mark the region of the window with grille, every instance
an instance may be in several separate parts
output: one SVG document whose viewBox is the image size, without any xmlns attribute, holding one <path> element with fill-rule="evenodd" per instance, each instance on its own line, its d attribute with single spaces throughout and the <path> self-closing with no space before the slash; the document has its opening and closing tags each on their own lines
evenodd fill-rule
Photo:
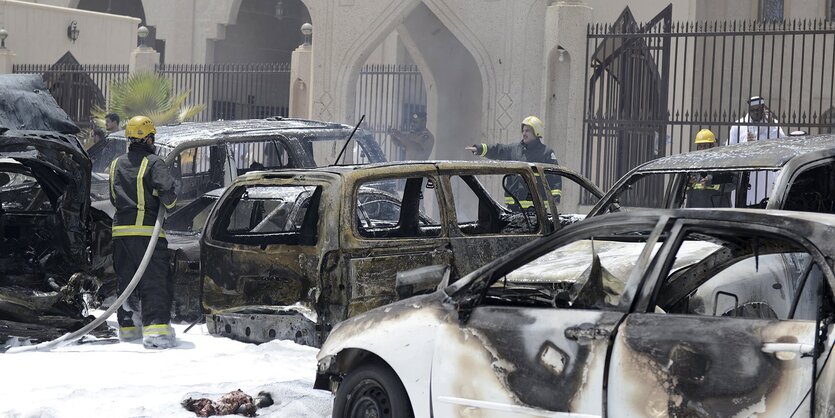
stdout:
<svg viewBox="0 0 835 418">
<path fill-rule="evenodd" d="M 782 21 L 784 18 L 784 0 L 760 0 L 760 15 L 759 17 L 761 21 L 769 22 Z"/>
</svg>

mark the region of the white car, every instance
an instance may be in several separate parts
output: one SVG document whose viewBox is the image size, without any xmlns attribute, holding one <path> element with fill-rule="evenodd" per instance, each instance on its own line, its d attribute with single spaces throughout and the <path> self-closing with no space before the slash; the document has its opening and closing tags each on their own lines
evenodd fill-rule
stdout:
<svg viewBox="0 0 835 418">
<path fill-rule="evenodd" d="M 315 387 L 335 392 L 334 417 L 487 417 L 756 416 L 761 417 L 832 416 L 835 409 L 835 366 L 829 364 L 835 314 L 832 289 L 835 284 L 831 261 L 835 256 L 835 215 L 763 210 L 696 210 L 621 213 L 591 218 L 515 250 L 434 293 L 403 300 L 348 319 L 334 329 L 318 353 L 319 367 Z M 439 269 L 428 269 L 402 278 L 402 286 L 435 280 Z"/>
</svg>

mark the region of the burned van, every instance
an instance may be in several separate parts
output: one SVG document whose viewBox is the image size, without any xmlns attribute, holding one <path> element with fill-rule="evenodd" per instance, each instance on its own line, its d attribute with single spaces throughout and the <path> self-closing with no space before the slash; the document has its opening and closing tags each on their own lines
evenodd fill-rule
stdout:
<svg viewBox="0 0 835 418">
<path fill-rule="evenodd" d="M 451 264 L 453 281 L 514 248 L 556 230 L 580 217 L 562 214 L 567 203 L 557 203 L 563 189 L 599 197 L 600 191 L 579 174 L 557 166 L 516 162 L 474 162 L 430 161 L 419 163 L 388 163 L 246 173 L 228 187 L 210 214 L 201 241 L 200 266 L 203 290 L 203 307 L 210 312 L 209 325 L 216 333 L 259 343 L 276 337 L 276 330 L 267 323 L 239 327 L 242 333 L 233 332 L 237 323 L 216 314 L 229 309 L 247 307 L 303 306 L 317 316 L 308 322 L 324 335 L 335 322 L 417 292 L 413 290 L 398 293 L 395 280 L 398 271 L 439 264 Z M 526 202 L 513 209 L 506 204 L 509 192 L 514 203 Z M 245 313 L 235 321 L 245 321 Z"/>
</svg>

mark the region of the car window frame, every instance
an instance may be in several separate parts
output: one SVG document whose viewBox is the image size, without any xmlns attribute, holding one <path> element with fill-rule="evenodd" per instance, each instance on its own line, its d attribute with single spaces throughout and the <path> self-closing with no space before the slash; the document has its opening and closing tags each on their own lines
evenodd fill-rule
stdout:
<svg viewBox="0 0 835 418">
<path fill-rule="evenodd" d="M 268 245 L 317 246 L 321 238 L 319 228 L 324 221 L 321 212 L 323 208 L 321 198 L 325 193 L 326 185 L 315 181 L 309 184 L 248 182 L 242 182 L 229 188 L 211 210 L 207 223 L 211 228 L 203 228 L 206 233 L 203 239 L 214 244 L 219 244 L 230 246 L 264 247 Z M 307 211 L 301 224 L 312 223 L 315 217 L 315 227 L 309 232 L 313 232 L 313 237 L 306 237 L 304 229 L 296 231 L 270 232 L 266 233 L 258 232 L 251 236 L 237 235 L 230 235 L 226 230 L 231 213 L 236 206 L 232 203 L 238 200 L 246 189 L 257 187 L 312 187 L 310 201 L 317 199 L 315 213 Z"/>
<path fill-rule="evenodd" d="M 437 239 L 445 239 L 450 235 L 447 220 L 445 197 L 443 187 L 439 187 L 441 179 L 436 170 L 418 170 L 409 172 L 398 171 L 394 173 L 376 174 L 355 179 L 352 183 L 346 204 L 347 212 L 350 224 L 351 234 L 354 240 L 370 242 L 379 242 L 387 240 L 414 240 L 423 241 Z M 422 212 L 418 212 L 419 222 L 423 219 L 431 219 L 435 221 L 440 229 L 440 234 L 432 236 L 378 237 L 372 237 L 364 236 L 360 231 L 356 214 L 358 209 L 357 200 L 361 189 L 371 183 L 390 180 L 397 181 L 417 177 L 427 178 L 434 183 L 435 198 L 441 219 L 435 219 Z M 385 193 L 392 194 L 384 190 L 379 190 Z"/>
<path fill-rule="evenodd" d="M 663 284 L 669 276 L 675 260 L 675 256 L 684 239 L 689 233 L 700 230 L 717 230 L 727 235 L 728 231 L 738 231 L 746 233 L 760 233 L 764 235 L 772 235 L 796 244 L 812 256 L 812 261 L 818 265 L 827 282 L 831 292 L 835 292 L 835 273 L 832 269 L 832 265 L 827 261 L 827 257 L 811 242 L 804 237 L 797 235 L 789 228 L 780 228 L 766 225 L 735 221 L 723 221 L 679 218 L 674 221 L 669 233 L 669 237 L 657 254 L 653 267 L 647 275 L 642 293 L 638 297 L 632 312 L 651 312 Z"/>
</svg>

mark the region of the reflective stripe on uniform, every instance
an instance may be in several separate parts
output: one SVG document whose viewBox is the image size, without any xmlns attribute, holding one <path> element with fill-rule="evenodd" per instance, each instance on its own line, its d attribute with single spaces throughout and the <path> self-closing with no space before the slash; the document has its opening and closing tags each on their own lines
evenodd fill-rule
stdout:
<svg viewBox="0 0 835 418">
<path fill-rule="evenodd" d="M 176 199 L 169 205 L 162 204 L 166 207 L 165 208 L 170 210 L 171 209 L 175 207 L 176 205 L 177 200 Z"/>
<path fill-rule="evenodd" d="M 169 335 L 172 330 L 169 324 L 154 324 L 143 327 L 143 332 L 146 336 L 151 335 Z"/>
<path fill-rule="evenodd" d="M 701 183 L 695 183 L 692 185 L 692 189 L 697 190 L 720 190 L 720 185 L 716 184 L 715 185 L 707 186 Z"/>
<path fill-rule="evenodd" d="M 526 209 L 533 206 L 533 201 L 527 200 L 520 200 L 518 205 L 522 207 L 520 208 Z M 516 201 L 511 197 L 505 197 L 505 203 L 508 205 L 515 205 Z"/>
<path fill-rule="evenodd" d="M 551 195 L 554 196 L 561 196 L 561 190 L 559 189 L 554 189 L 552 190 L 551 191 Z"/>
<path fill-rule="evenodd" d="M 112 237 L 139 236 L 151 237 L 154 227 L 152 226 L 146 226 L 142 225 L 138 226 L 134 225 L 130 225 L 124 226 L 114 226 L 112 229 Z M 161 229 L 159 237 L 162 238 L 166 238 L 165 234 Z"/>
<path fill-rule="evenodd" d="M 485 156 L 488 150 L 488 148 L 487 144 L 483 143 L 479 145 L 481 146 L 480 156 Z"/>
<path fill-rule="evenodd" d="M 114 200 L 116 199 L 115 192 L 115 169 L 118 161 L 118 157 L 112 161 L 110 168 L 109 180 L 110 182 L 110 191 L 112 199 Z"/>
<path fill-rule="evenodd" d="M 137 177 L 137 191 L 136 189 L 137 197 L 137 215 L 135 225 L 139 226 L 143 225 L 145 210 L 144 187 L 143 177 L 148 165 L 148 158 L 144 157 L 140 166 L 139 171 Z"/>
</svg>

